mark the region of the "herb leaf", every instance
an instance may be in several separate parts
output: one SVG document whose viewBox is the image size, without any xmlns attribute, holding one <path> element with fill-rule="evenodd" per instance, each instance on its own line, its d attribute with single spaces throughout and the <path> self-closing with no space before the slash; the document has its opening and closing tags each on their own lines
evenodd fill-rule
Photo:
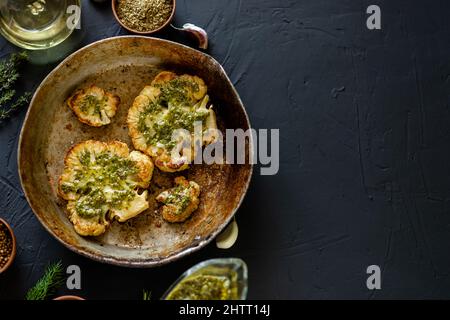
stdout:
<svg viewBox="0 0 450 320">
<path fill-rule="evenodd" d="M 144 288 L 143 293 L 143 300 L 150 301 L 148 300 L 152 300 L 151 299 L 152 294 L 150 290 L 145 290 Z"/>
<path fill-rule="evenodd" d="M 11 116 L 14 111 L 25 105 L 30 101 L 31 97 L 31 93 L 27 92 L 19 98 L 7 108 L 0 109 L 0 124 Z M 8 98 L 7 94 L 4 96 L 0 97 L 0 101 L 1 103 L 2 99 Z M 11 92 L 13 92 L 11 98 L 8 99 L 11 100 L 14 93 L 15 93 L 13 89 Z"/>
<path fill-rule="evenodd" d="M 35 286 L 28 291 L 25 300 L 44 300 L 54 293 L 55 290 L 64 282 L 63 275 L 63 269 L 61 261 L 56 262 L 58 263 L 53 263 L 48 266 L 47 267 L 45 272 L 41 279 L 35 284 Z"/>
<path fill-rule="evenodd" d="M 17 53 L 11 54 L 10 58 L 5 60 L 0 61 L 0 124 L 5 120 L 10 117 L 15 110 L 25 105 L 30 101 L 31 95 L 30 93 L 26 93 L 14 101 L 13 101 L 16 91 L 12 88 L 15 83 L 19 78 L 19 74 L 18 69 L 21 64 L 28 59 L 26 53 L 22 52 L 23 53 Z"/>
</svg>

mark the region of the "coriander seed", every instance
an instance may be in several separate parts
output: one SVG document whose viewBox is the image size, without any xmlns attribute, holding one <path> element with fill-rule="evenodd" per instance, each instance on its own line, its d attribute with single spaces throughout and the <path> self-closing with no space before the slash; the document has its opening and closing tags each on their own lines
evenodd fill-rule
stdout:
<svg viewBox="0 0 450 320">
<path fill-rule="evenodd" d="M 13 248 L 13 240 L 8 228 L 2 223 L 0 221 L 0 270 L 6 265 L 11 257 Z"/>
<path fill-rule="evenodd" d="M 117 15 L 120 20 L 126 27 L 139 32 L 148 32 L 156 30 L 163 26 L 169 19 L 172 13 L 174 4 L 172 0 L 117 0 Z"/>
</svg>

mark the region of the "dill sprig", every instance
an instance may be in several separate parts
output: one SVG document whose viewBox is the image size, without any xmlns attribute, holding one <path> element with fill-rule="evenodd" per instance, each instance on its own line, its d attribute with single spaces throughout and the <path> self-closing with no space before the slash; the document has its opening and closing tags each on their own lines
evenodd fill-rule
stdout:
<svg viewBox="0 0 450 320">
<path fill-rule="evenodd" d="M 64 283 L 63 274 L 63 269 L 61 261 L 48 265 L 43 276 L 39 279 L 33 288 L 28 291 L 26 296 L 26 300 L 44 300 L 55 292 L 56 289 Z"/>
<path fill-rule="evenodd" d="M 24 52 L 20 53 L 14 53 L 10 55 L 9 59 L 7 59 L 0 61 L 0 124 L 11 116 L 14 111 L 30 102 L 31 94 L 29 93 L 25 93 L 14 101 L 14 98 L 16 94 L 16 90 L 14 90 L 13 86 L 20 76 L 18 70 L 20 65 L 24 62 L 28 60 L 27 54 Z"/>
</svg>

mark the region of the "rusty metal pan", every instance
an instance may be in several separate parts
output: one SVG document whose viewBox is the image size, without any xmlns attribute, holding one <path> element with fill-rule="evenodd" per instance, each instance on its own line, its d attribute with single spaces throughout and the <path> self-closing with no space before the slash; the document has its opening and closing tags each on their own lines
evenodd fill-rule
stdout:
<svg viewBox="0 0 450 320">
<path fill-rule="evenodd" d="M 229 223 L 242 201 L 248 188 L 252 173 L 252 164 L 236 165 L 226 164 L 194 165 L 182 175 L 199 183 L 202 188 L 200 207 L 187 222 L 180 224 L 169 224 L 160 218 L 154 198 L 162 190 L 171 186 L 176 175 L 155 171 L 149 191 L 150 209 L 125 223 L 113 222 L 105 234 L 98 237 L 80 237 L 74 230 L 67 217 L 64 201 L 57 196 L 57 179 L 62 172 L 65 153 L 73 145 L 90 138 L 103 141 L 120 140 L 127 143 L 132 148 L 126 125 L 126 114 L 133 100 L 144 86 L 150 83 L 153 77 L 162 70 L 194 74 L 204 78 L 216 112 L 220 129 L 250 128 L 249 120 L 238 94 L 220 64 L 208 55 L 188 47 L 169 41 L 139 36 L 124 36 L 102 40 L 87 46 L 72 54 L 51 72 L 38 88 L 32 100 L 24 122 L 19 141 L 18 162 L 21 183 L 27 199 L 35 215 L 46 229 L 65 246 L 78 253 L 101 262 L 130 267 L 151 267 L 168 263 L 204 247 Z M 74 90 L 94 83 L 120 96 L 122 101 L 117 114 L 110 125 L 100 128 L 93 128 L 79 122 L 65 104 L 66 99 Z M 253 141 L 247 143 L 246 154 L 251 150 Z"/>
</svg>

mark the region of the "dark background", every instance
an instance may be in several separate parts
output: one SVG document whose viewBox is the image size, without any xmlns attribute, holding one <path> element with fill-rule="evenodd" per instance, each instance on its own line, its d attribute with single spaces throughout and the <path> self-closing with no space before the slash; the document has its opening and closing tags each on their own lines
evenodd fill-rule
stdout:
<svg viewBox="0 0 450 320">
<path fill-rule="evenodd" d="M 223 65 L 241 95 L 254 128 L 280 128 L 280 172 L 274 176 L 260 176 L 257 168 L 248 194 L 237 215 L 241 233 L 235 247 L 225 251 L 217 249 L 214 243 L 199 252 L 169 265 L 154 269 L 128 269 L 106 265 L 88 260 L 64 248 L 44 230 L 26 203 L 18 178 L 16 160 L 18 136 L 26 110 L 22 110 L 0 128 L 0 215 L 10 221 L 16 233 L 19 247 L 14 265 L 0 277 L 0 299 L 21 299 L 42 273 L 47 263 L 61 259 L 64 265 L 78 264 L 82 271 L 82 291 L 62 290 L 58 293 L 77 294 L 89 299 L 140 299 L 142 289 L 152 290 L 155 299 L 186 269 L 204 259 L 223 256 L 239 256 L 249 264 L 249 299 L 412 298 L 450 298 L 450 175 L 450 18 L 450 3 L 446 1 L 425 1 L 233 0 L 178 0 L 175 25 L 191 22 L 203 26 L 209 33 L 211 44 L 208 52 Z M 82 40 L 78 47 L 96 40 L 125 33 L 113 19 L 109 2 L 100 5 L 84 0 L 82 28 L 73 38 Z M 56 64 L 29 65 L 23 73 L 25 86 L 32 91 Z M 370 291 L 366 288 L 366 267 L 372 264 L 380 265 L 382 273 L 382 290 Z M 366 28 L 366 7 L 378 3 L 382 12 L 382 30 L 371 31 Z M 191 42 L 171 31 L 166 31 L 157 36 L 191 44 Z M 0 55 L 18 50 L 0 38 Z M 43 59 L 47 53 L 39 53 Z"/>
</svg>

